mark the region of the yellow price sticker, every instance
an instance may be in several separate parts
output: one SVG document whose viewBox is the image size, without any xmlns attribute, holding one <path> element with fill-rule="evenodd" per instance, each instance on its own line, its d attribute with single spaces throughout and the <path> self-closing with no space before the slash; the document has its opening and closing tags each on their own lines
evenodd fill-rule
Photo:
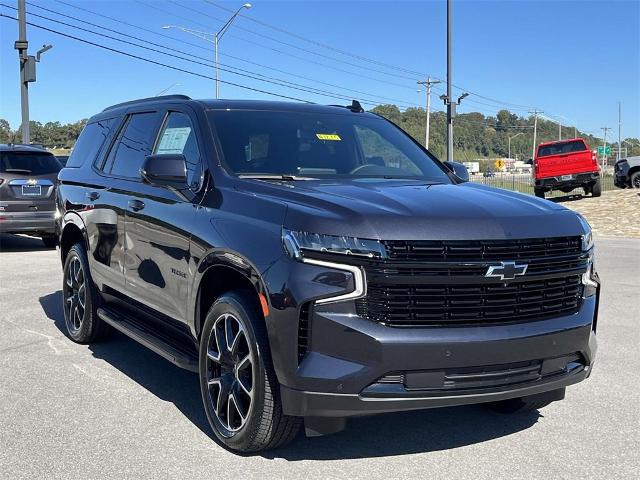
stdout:
<svg viewBox="0 0 640 480">
<path fill-rule="evenodd" d="M 336 134 L 326 134 L 316 133 L 316 137 L 320 140 L 339 141 L 341 141 L 340 135 Z"/>
</svg>

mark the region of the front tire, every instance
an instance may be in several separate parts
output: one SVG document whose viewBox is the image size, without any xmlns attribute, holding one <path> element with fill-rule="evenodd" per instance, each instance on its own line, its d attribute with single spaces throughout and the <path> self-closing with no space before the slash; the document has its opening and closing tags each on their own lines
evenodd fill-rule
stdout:
<svg viewBox="0 0 640 480">
<path fill-rule="evenodd" d="M 97 308 L 99 299 L 97 290 L 91 278 L 86 252 L 82 244 L 78 243 L 71 247 L 65 260 L 63 271 L 63 307 L 68 336 L 75 342 L 83 344 L 94 342 L 107 336 L 111 328 L 97 316 Z"/>
<path fill-rule="evenodd" d="M 634 172 L 630 177 L 629 183 L 631 188 L 640 188 L 640 171 L 636 172 Z"/>
<path fill-rule="evenodd" d="M 535 188 L 534 189 L 534 193 L 536 197 L 543 198 L 544 200 L 545 196 L 545 192 L 543 189 Z"/>
<path fill-rule="evenodd" d="M 290 442 L 299 432 L 302 419 L 283 414 L 278 383 L 271 359 L 265 323 L 253 292 L 243 291 L 233 291 L 222 296 L 212 305 L 206 317 L 201 336 L 199 359 L 201 393 L 208 420 L 217 438 L 230 449 L 242 452 L 252 452 L 276 448 Z"/>
</svg>

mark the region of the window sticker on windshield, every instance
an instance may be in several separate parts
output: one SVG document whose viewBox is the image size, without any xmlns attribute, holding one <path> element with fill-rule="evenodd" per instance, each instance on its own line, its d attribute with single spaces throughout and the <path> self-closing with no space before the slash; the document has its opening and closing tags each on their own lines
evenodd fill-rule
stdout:
<svg viewBox="0 0 640 480">
<path fill-rule="evenodd" d="M 340 135 L 336 134 L 328 134 L 316 133 L 316 137 L 320 140 L 339 141 L 341 141 Z"/>
<path fill-rule="evenodd" d="M 167 128 L 164 132 L 157 149 L 157 154 L 179 154 L 183 153 L 185 145 L 191 132 L 191 127 L 178 127 L 176 128 Z"/>
</svg>

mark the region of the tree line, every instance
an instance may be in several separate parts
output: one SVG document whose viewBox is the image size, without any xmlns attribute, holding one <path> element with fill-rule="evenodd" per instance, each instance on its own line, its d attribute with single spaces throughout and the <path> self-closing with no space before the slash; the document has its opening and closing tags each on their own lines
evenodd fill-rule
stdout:
<svg viewBox="0 0 640 480">
<path fill-rule="evenodd" d="M 533 117 L 521 117 L 503 108 L 494 117 L 477 112 L 458 114 L 454 120 L 454 156 L 456 161 L 467 161 L 482 158 L 508 157 L 508 140 L 511 136 L 511 157 L 525 160 L 531 158 L 533 141 Z M 30 121 L 31 141 L 52 148 L 72 148 L 87 120 L 83 119 L 73 123 L 48 122 L 43 124 L 36 121 Z M 421 108 L 411 108 L 401 111 L 396 105 L 386 104 L 375 107 L 372 111 L 381 115 L 397 124 L 424 146 L 425 140 L 426 110 Z M 436 111 L 431 113 L 430 126 L 430 150 L 441 159 L 446 157 L 446 116 L 444 112 Z M 538 118 L 537 143 L 558 140 L 558 125 L 554 122 Z M 21 139 L 20 128 L 12 129 L 8 121 L 0 118 L 0 143 L 19 143 Z M 627 156 L 640 155 L 640 141 L 636 138 L 626 138 Z M 602 139 L 575 129 L 575 135 L 585 138 L 592 150 L 602 143 Z M 574 138 L 574 126 L 563 126 L 562 139 Z M 609 144 L 616 146 L 614 139 L 610 137 Z"/>
<path fill-rule="evenodd" d="M 523 118 L 503 108 L 494 117 L 477 112 L 458 114 L 454 119 L 454 160 L 459 161 L 466 161 L 484 158 L 499 158 L 508 156 L 509 137 L 511 137 L 511 157 L 525 160 L 531 158 L 533 145 L 533 116 Z M 381 115 L 397 124 L 424 146 L 425 140 L 426 110 L 421 108 L 410 108 L 402 111 L 395 105 L 387 104 L 375 107 L 372 111 Z M 440 158 L 446 158 L 446 113 L 439 111 L 431 112 L 430 125 L 430 151 Z M 536 143 L 558 140 L 558 124 L 538 117 Z M 581 131 L 573 126 L 562 125 L 562 139 L 574 138 L 574 135 L 584 138 L 592 150 L 602 144 L 602 139 Z M 631 145 L 623 143 L 623 148 L 627 148 L 627 156 L 640 155 L 640 141 L 636 138 L 625 138 Z M 608 144 L 617 147 L 617 139 L 609 137 Z"/>
</svg>

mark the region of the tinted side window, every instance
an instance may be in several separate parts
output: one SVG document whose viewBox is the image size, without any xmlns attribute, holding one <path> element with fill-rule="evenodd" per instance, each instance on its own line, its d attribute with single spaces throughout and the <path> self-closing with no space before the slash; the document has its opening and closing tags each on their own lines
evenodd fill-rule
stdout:
<svg viewBox="0 0 640 480">
<path fill-rule="evenodd" d="M 185 114 L 177 112 L 170 112 L 162 129 L 154 154 L 184 154 L 187 166 L 187 181 L 189 186 L 194 189 L 198 189 L 200 187 L 202 171 L 199 148 L 193 125 L 189 117 Z"/>
<path fill-rule="evenodd" d="M 139 171 L 144 161 L 146 156 L 150 155 L 156 135 L 158 119 L 158 113 L 154 112 L 150 113 L 132 114 L 119 137 L 113 158 L 110 173 L 114 175 L 135 178 L 140 178 Z"/>
<path fill-rule="evenodd" d="M 81 167 L 85 161 L 94 162 L 98 154 L 104 146 L 106 140 L 109 136 L 116 120 L 115 118 L 111 118 L 87 124 L 78 138 L 71 154 L 66 163 L 66 167 Z"/>
</svg>

